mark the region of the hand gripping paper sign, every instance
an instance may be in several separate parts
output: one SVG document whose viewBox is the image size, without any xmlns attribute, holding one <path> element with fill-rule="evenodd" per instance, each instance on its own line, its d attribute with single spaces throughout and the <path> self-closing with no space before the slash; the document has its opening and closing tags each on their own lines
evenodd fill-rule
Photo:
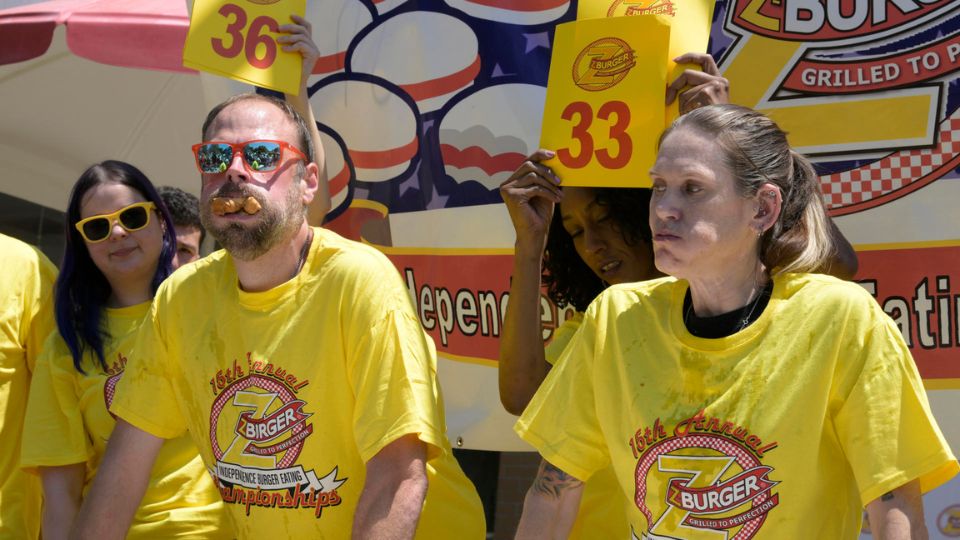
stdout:
<svg viewBox="0 0 960 540">
<path fill-rule="evenodd" d="M 668 42 L 671 28 L 657 17 L 619 17 L 573 22 L 557 26 L 546 95 L 541 136 L 541 147 L 555 151 L 557 156 L 547 162 L 567 186 L 614 187 L 644 187 L 649 185 L 647 173 L 655 158 L 656 140 L 663 126 Z"/>
<path fill-rule="evenodd" d="M 691 65 L 678 65 L 672 60 L 688 52 L 706 52 L 712 20 L 715 0 L 580 0 L 578 4 L 577 20 L 625 16 L 640 16 L 657 17 L 671 27 L 667 65 L 667 82 L 673 81 L 683 73 Z M 679 116 L 679 100 L 667 107 L 666 116 L 666 126 Z"/>
<path fill-rule="evenodd" d="M 251 84 L 284 92 L 293 95 L 298 93 L 301 79 L 302 59 L 301 54 L 284 52 L 276 40 L 278 27 L 289 22 L 291 14 L 304 15 L 306 8 L 306 0 L 194 0 L 190 26 L 184 48 L 183 66 L 216 74 Z"/>
</svg>

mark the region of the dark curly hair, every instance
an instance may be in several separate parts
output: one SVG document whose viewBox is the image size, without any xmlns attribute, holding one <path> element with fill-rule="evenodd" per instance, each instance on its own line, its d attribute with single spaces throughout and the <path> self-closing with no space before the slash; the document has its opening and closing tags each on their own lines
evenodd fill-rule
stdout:
<svg viewBox="0 0 960 540">
<path fill-rule="evenodd" d="M 200 231 L 200 242 L 202 245 L 205 235 L 205 231 L 200 220 L 199 201 L 197 197 L 190 193 L 175 187 L 169 186 L 159 186 L 157 190 L 165 205 L 169 211 L 176 227 L 193 227 Z"/>
<path fill-rule="evenodd" d="M 576 251 L 571 237 L 563 227 L 561 213 L 557 207 L 550 225 L 544 256 L 542 280 L 546 284 L 549 298 L 560 308 L 570 304 L 579 311 L 584 311 L 592 300 L 607 287 L 582 259 Z M 634 245 L 640 240 L 651 242 L 648 216 L 651 191 L 645 188 L 593 188 L 598 204 L 608 208 L 615 228 L 621 233 L 627 245 Z"/>
</svg>

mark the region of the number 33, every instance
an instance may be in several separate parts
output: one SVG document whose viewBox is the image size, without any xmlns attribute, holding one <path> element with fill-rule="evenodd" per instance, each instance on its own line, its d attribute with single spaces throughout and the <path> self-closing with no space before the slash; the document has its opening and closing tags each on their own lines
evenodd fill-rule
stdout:
<svg viewBox="0 0 960 540">
<path fill-rule="evenodd" d="M 558 149 L 557 156 L 563 165 L 572 169 L 584 168 L 595 156 L 598 163 L 606 169 L 620 169 L 628 163 L 632 155 L 632 140 L 626 132 L 630 122 L 630 109 L 623 101 L 612 101 L 603 103 L 598 110 L 596 115 L 598 119 L 610 121 L 612 116 L 616 118 L 609 129 L 609 139 L 615 141 L 618 147 L 615 155 L 605 148 L 594 151 L 594 139 L 588 130 L 593 122 L 593 111 L 589 103 L 577 101 L 569 104 L 561 114 L 561 119 L 572 121 L 575 115 L 579 120 L 573 125 L 571 135 L 574 140 L 578 141 L 580 148 L 579 153 L 575 155 L 567 148 Z"/>
</svg>

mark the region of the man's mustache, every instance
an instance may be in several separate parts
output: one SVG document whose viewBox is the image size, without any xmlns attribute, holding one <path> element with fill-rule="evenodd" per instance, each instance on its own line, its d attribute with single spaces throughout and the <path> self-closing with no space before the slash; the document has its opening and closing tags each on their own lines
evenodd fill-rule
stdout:
<svg viewBox="0 0 960 540">
<path fill-rule="evenodd" d="M 210 194 L 209 198 L 240 198 L 253 197 L 259 202 L 263 202 L 259 196 L 251 191 L 244 188 L 237 184 L 229 183 L 222 186 L 214 192 Z"/>
</svg>

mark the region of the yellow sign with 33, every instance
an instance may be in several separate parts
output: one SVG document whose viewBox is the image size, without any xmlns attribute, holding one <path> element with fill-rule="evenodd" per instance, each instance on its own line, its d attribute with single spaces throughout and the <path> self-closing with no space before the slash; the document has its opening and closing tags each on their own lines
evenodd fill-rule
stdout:
<svg viewBox="0 0 960 540">
<path fill-rule="evenodd" d="M 705 52 L 707 49 L 715 0 L 579 0 L 577 20 L 626 16 L 646 16 L 659 18 L 671 27 L 667 65 L 667 81 L 674 81 L 689 65 L 677 65 L 673 59 L 690 52 Z M 675 101 L 667 107 L 666 121 L 667 125 L 679 116 L 679 101 Z"/>
<path fill-rule="evenodd" d="M 620 17 L 567 23 L 557 26 L 541 133 L 541 147 L 555 151 L 557 156 L 547 162 L 568 186 L 642 187 L 649 184 L 647 173 L 655 158 L 655 143 L 663 124 L 667 65 L 666 61 L 670 27 L 656 17 Z"/>
</svg>

